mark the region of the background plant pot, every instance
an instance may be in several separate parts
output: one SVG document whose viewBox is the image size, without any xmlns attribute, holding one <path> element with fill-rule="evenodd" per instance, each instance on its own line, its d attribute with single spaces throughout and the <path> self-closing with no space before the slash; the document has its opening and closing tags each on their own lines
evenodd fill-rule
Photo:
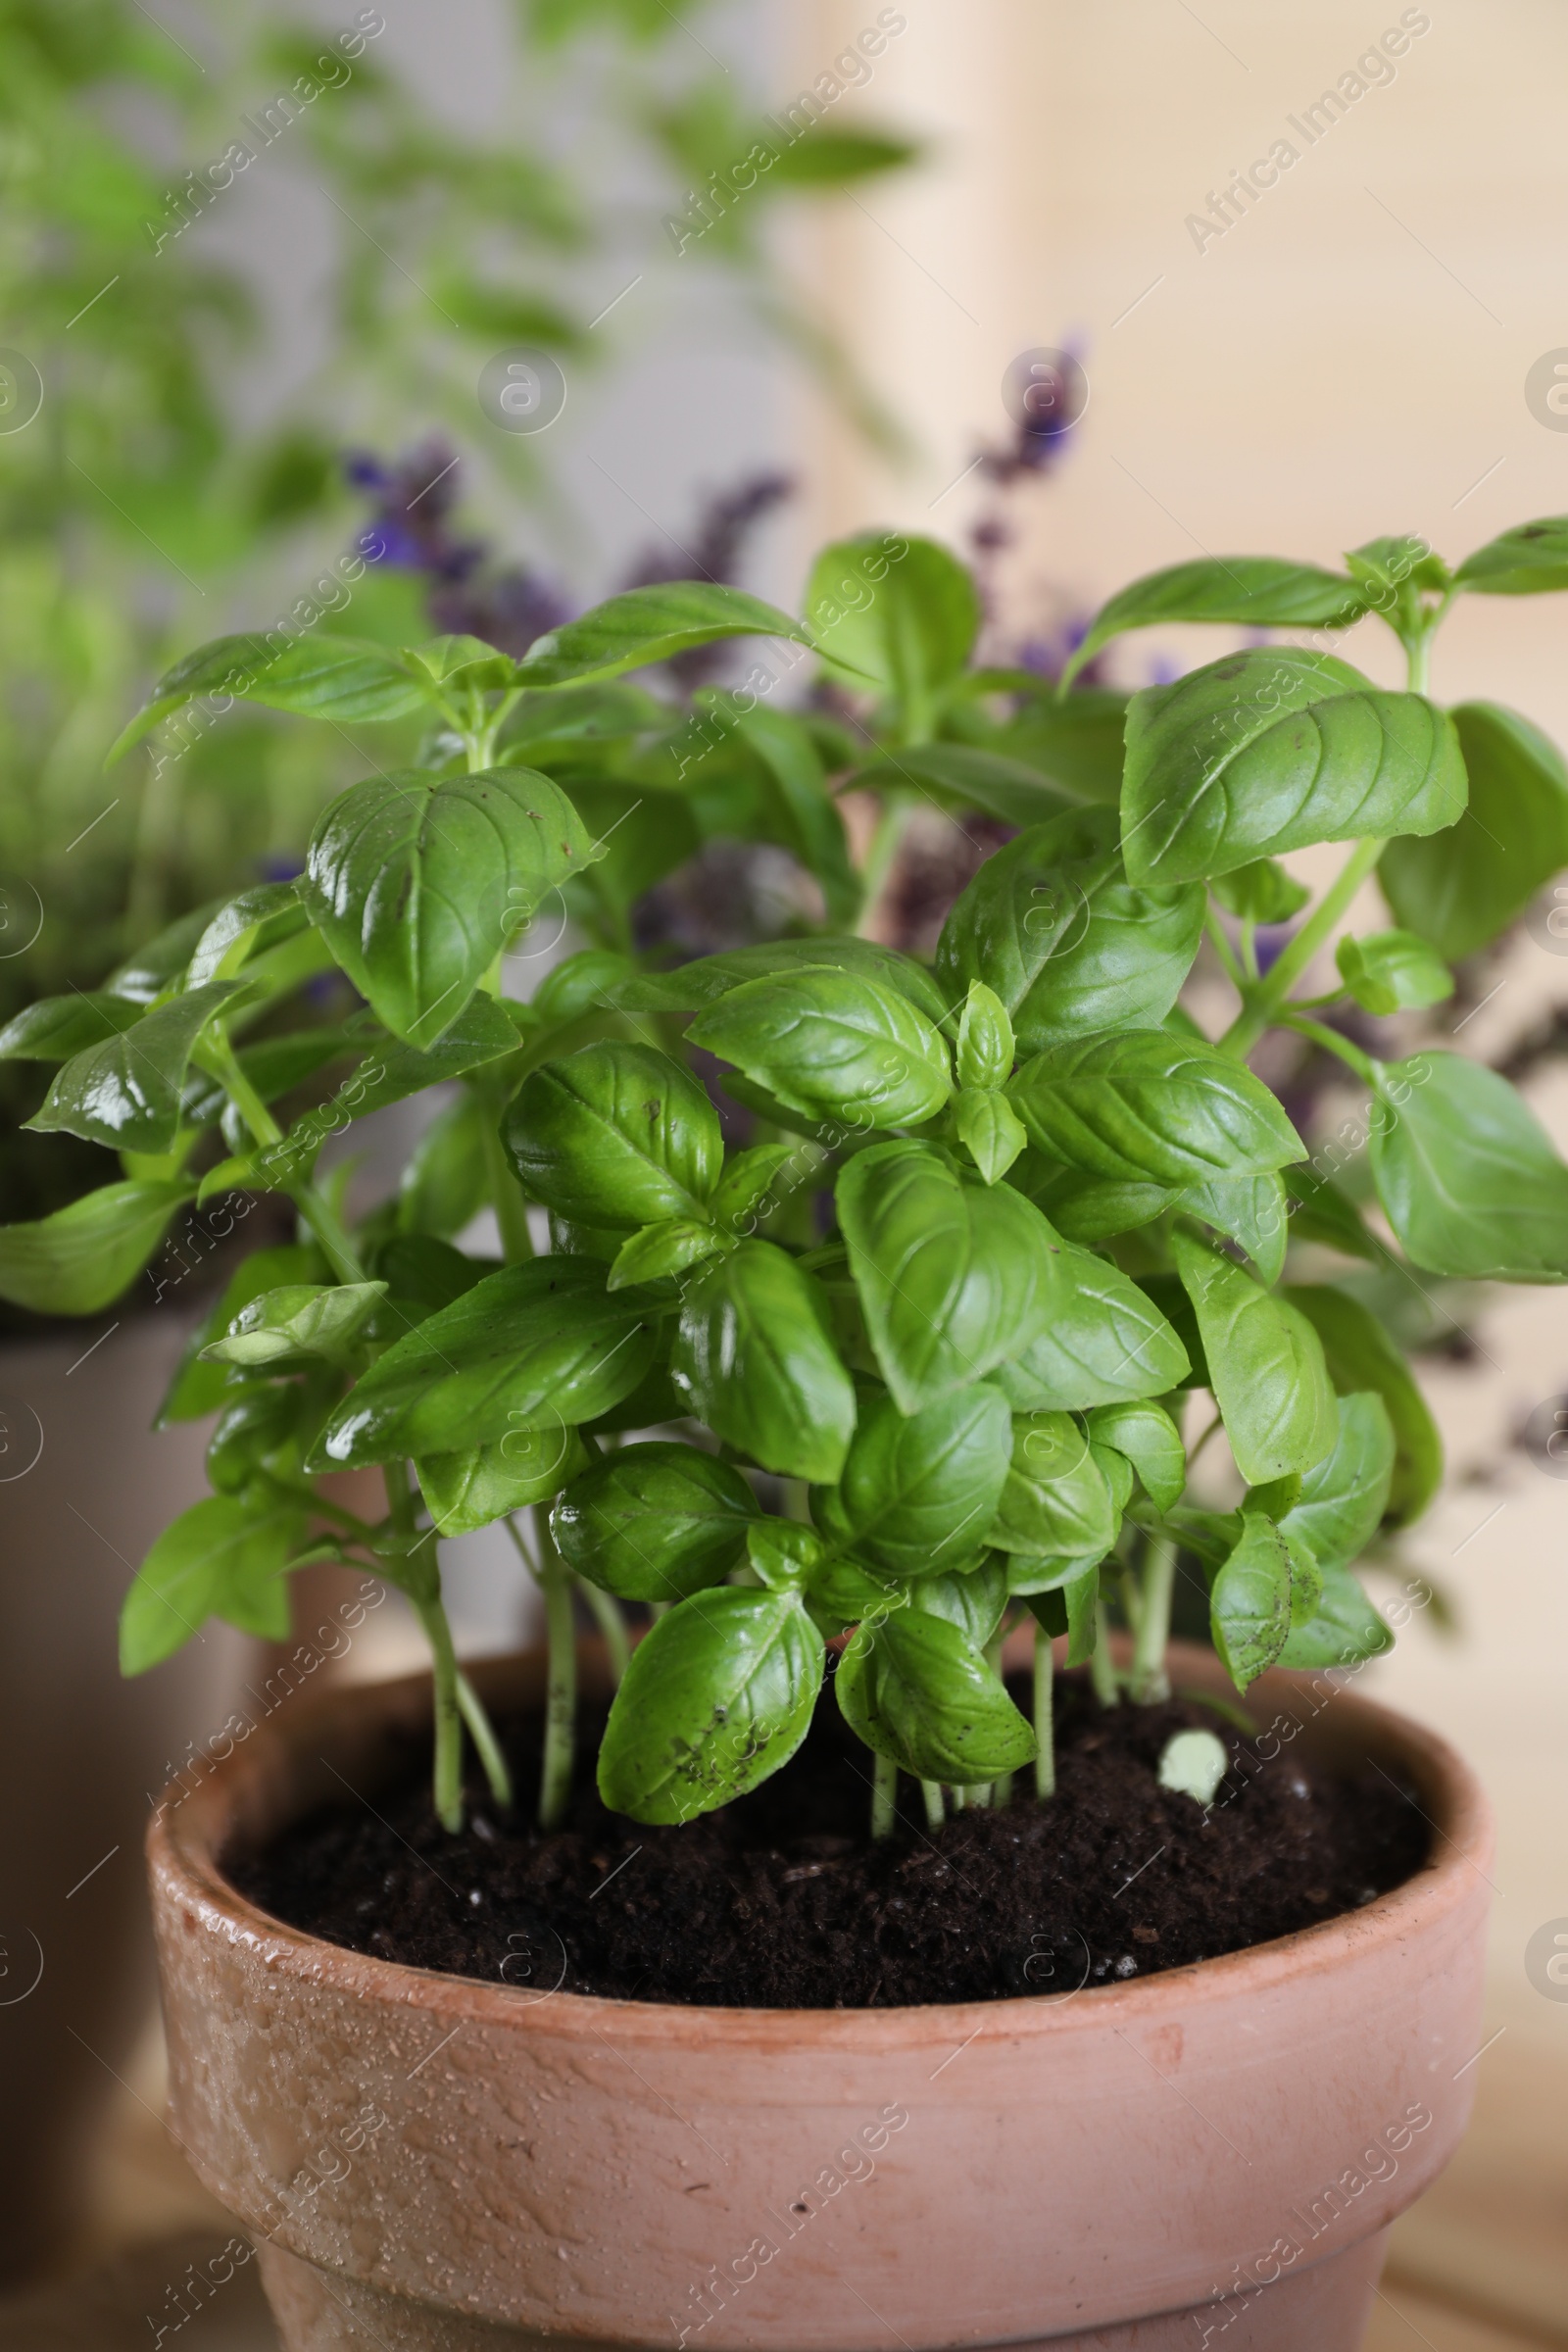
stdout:
<svg viewBox="0 0 1568 2352">
<path fill-rule="evenodd" d="M 229 1841 L 261 1840 L 348 1782 L 371 1795 L 395 1732 L 423 1722 L 429 1690 L 420 1679 L 301 1702 L 153 1826 L 150 1858 L 171 2048 L 172 2124 L 204 2180 L 251 2230 L 289 2352 L 374 2339 L 404 2352 L 471 2352 L 543 2339 L 846 2352 L 1037 2341 L 1143 2351 L 1222 2341 L 1226 2352 L 1354 2352 L 1388 2229 L 1450 2156 L 1469 2113 L 1479 2017 L 1491 1824 L 1477 1784 L 1442 1740 L 1347 1690 L 1273 1674 L 1253 1690 L 1257 1711 L 1292 1710 L 1312 1752 L 1368 1755 L 1411 1779 L 1437 1831 L 1434 1862 L 1406 1886 L 1309 1932 L 1185 1970 L 1059 1997 L 880 2011 L 735 2011 L 614 2002 L 555 1992 L 564 1954 L 533 1949 L 518 1988 L 439 1976 L 352 1954 L 271 1922 L 229 1889 L 216 1859 Z M 543 1662 L 535 1653 L 479 1670 L 492 1701 L 537 1694 Z M 1217 1680 L 1211 1656 L 1182 1655 L 1181 1681 Z"/>
<path fill-rule="evenodd" d="M 177 1658 L 133 1683 L 121 1681 L 117 1655 L 118 1606 L 138 1561 L 167 1519 L 205 1492 L 202 1425 L 154 1434 L 149 1426 L 189 1324 L 169 1312 L 127 1317 L 103 1340 L 101 1321 L 0 1347 L 0 2280 L 15 2281 L 45 2266 L 70 2238 L 86 2148 L 151 1998 L 153 1957 L 140 1850 L 150 1801 L 187 1752 L 221 1725 L 248 1646 L 240 1636 L 214 1624 Z"/>
</svg>

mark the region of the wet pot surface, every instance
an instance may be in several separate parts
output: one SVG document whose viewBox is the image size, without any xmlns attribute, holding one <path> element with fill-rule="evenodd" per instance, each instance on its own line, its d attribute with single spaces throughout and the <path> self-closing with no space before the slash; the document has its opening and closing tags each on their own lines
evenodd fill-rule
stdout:
<svg viewBox="0 0 1568 2352">
<path fill-rule="evenodd" d="M 564 1989 L 564 1956 L 518 1986 L 434 1974 L 352 1951 L 285 1927 L 234 1890 L 217 1861 L 224 1849 L 255 1851 L 344 1786 L 375 1802 L 402 1739 L 423 1726 L 428 1688 L 416 1682 L 299 1703 L 154 1825 L 152 1852 L 177 2131 L 205 2179 L 252 2231 L 289 2346 L 349 2345 L 366 2329 L 398 2352 L 547 2339 L 652 2346 L 694 2341 L 773 2352 L 1031 2342 L 1140 2348 L 1220 2341 L 1232 2352 L 1353 2352 L 1388 2225 L 1441 2170 L 1463 2128 L 1475 2076 L 1489 1833 L 1480 1791 L 1444 1743 L 1346 1690 L 1334 1694 L 1299 1736 L 1300 1752 L 1407 1781 L 1437 1831 L 1429 1863 L 1353 1913 L 1229 1956 L 1063 1995 L 855 2010 L 708 2007 L 598 1998 Z M 487 1671 L 493 1704 L 536 1695 L 542 1668 L 532 1657 Z M 1288 1677 L 1256 1686 L 1255 1708 L 1312 1710 Z M 1181 1683 L 1215 1670 L 1197 1656 L 1181 1661 Z"/>
</svg>

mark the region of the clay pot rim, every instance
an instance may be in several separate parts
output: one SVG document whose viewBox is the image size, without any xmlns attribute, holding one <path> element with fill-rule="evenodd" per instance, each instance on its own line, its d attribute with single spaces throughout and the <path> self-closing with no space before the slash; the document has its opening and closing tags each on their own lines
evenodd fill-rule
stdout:
<svg viewBox="0 0 1568 2352">
<path fill-rule="evenodd" d="M 782 2050 L 808 2040 L 824 2050 L 929 2048 L 937 2023 L 952 2028 L 956 2050 L 976 2039 L 1020 2041 L 1057 2034 L 1154 2026 L 1196 2004 L 1256 1996 L 1363 1954 L 1367 1946 L 1412 1941 L 1463 1899 L 1471 1873 L 1485 1877 L 1494 1852 L 1493 1811 L 1479 1781 L 1451 1744 L 1424 1725 L 1341 1684 L 1335 1690 L 1335 1744 L 1354 1732 L 1370 1750 L 1399 1760 L 1420 1791 L 1434 1835 L 1434 1855 L 1413 1877 L 1365 1905 L 1283 1937 L 1139 1979 L 1085 1987 L 1076 1993 L 858 2009 L 716 2007 L 565 1992 L 530 1996 L 514 1987 L 358 1953 L 279 1921 L 238 1893 L 218 1864 L 241 1796 L 289 1769 L 315 1728 L 347 1715 L 368 1722 L 403 1711 L 430 1687 L 427 1673 L 323 1691 L 291 1708 L 287 1731 L 265 1722 L 244 1748 L 236 1745 L 193 1795 L 166 1791 L 148 1830 L 147 1858 L 165 1903 L 183 1907 L 193 1925 L 259 1949 L 268 1968 L 308 1984 L 331 1980 L 338 1989 L 378 2005 L 436 2011 L 457 2022 L 606 2044 L 614 2035 L 652 2048 L 701 2038 L 734 2052 Z M 1171 1654 L 1186 1678 L 1231 1688 L 1210 1652 L 1176 1643 Z M 477 1683 L 508 1683 L 541 1654 L 526 1651 L 477 1662 L 467 1670 Z M 1282 1705 L 1312 1679 L 1273 1670 L 1255 1684 L 1249 1698 Z"/>
</svg>

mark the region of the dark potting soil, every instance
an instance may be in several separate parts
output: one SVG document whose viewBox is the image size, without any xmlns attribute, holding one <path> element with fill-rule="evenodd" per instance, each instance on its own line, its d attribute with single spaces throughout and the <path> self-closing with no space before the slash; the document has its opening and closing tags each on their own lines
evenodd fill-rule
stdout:
<svg viewBox="0 0 1568 2352">
<path fill-rule="evenodd" d="M 532 1825 L 540 1721 L 522 1717 L 503 1727 L 519 1801 L 508 1818 L 471 1778 L 466 1828 L 454 1838 L 439 1829 L 429 1800 L 427 1741 L 411 1740 L 399 1774 L 365 1802 L 318 1811 L 262 1854 L 232 1856 L 225 1865 L 235 1887 L 276 1918 L 364 1954 L 542 1992 L 557 1988 L 629 1999 L 757 2007 L 875 2007 L 1051 1993 L 1147 1975 L 1267 1941 L 1362 1905 L 1414 1874 L 1428 1857 L 1428 1831 L 1414 1801 L 1369 1764 L 1338 1777 L 1275 1740 L 1250 1741 L 1197 1702 L 1103 1710 L 1078 1675 L 1057 1683 L 1057 1794 L 1041 1804 L 1026 1771 L 1005 1809 L 969 1809 L 929 1834 L 917 1786 L 902 1779 L 896 1836 L 875 1845 L 868 1839 L 869 1759 L 826 1700 L 801 1752 L 760 1789 L 719 1812 L 676 1828 L 645 1828 L 603 1808 L 584 1763 L 565 1830 L 545 1836 Z M 1193 1726 L 1218 1731 L 1234 1759 L 1210 1808 L 1157 1786 L 1157 1759 L 1172 1733 Z"/>
</svg>

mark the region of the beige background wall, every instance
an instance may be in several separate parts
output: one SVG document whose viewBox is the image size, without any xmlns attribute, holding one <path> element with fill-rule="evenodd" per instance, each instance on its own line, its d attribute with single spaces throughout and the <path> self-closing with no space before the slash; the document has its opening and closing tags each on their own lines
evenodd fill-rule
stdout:
<svg viewBox="0 0 1568 2352">
<path fill-rule="evenodd" d="M 1325 561 L 1377 532 L 1414 528 L 1455 559 L 1513 520 L 1568 509 L 1568 434 L 1545 429 L 1525 406 L 1524 376 L 1541 354 L 1567 342 L 1568 12 L 1548 0 L 1433 0 L 1391 83 L 1371 88 L 1314 148 L 1285 122 L 1335 83 L 1402 13 L 1391 0 L 904 0 L 907 26 L 878 62 L 871 85 L 834 110 L 913 121 L 934 144 L 933 169 L 833 208 L 795 255 L 866 372 L 910 421 L 921 446 L 903 470 L 870 459 L 819 412 L 801 419 L 809 503 L 803 540 L 886 518 L 956 541 L 980 501 L 972 479 L 948 492 L 984 438 L 1005 434 L 999 385 L 1009 360 L 1031 345 L 1080 345 L 1092 400 L 1072 458 L 1025 500 L 1029 530 L 1010 576 L 1019 611 L 1044 610 L 1054 582 L 1087 608 L 1134 573 L 1204 553 L 1280 552 Z M 1450 1643 L 1419 1622 L 1367 1682 L 1446 1727 L 1482 1765 L 1503 1815 L 1494 1936 L 1494 2024 L 1568 2058 L 1568 2006 L 1544 1999 L 1523 1973 L 1528 1936 L 1568 1908 L 1568 1493 L 1508 1443 L 1525 1412 L 1568 1385 L 1568 1295 L 1546 1291 L 1494 1295 L 1473 1320 L 1480 1365 L 1426 1376 L 1450 1446 L 1450 1487 L 1409 1549 L 1456 1596 L 1464 1635 Z M 1433 683 L 1444 698 L 1487 692 L 1568 737 L 1568 601 L 1471 599 L 1445 629 Z M 1568 964 L 1523 936 L 1498 971 L 1506 984 L 1459 1043 L 1486 1052 L 1568 992 Z M 1241 222 L 1198 251 L 1184 218 L 1281 135 L 1303 152 Z M 810 0 L 792 13 L 795 76 L 807 83 L 877 14 L 869 0 Z M 1205 660 L 1223 648 L 1213 633 L 1168 631 L 1128 640 L 1121 674 L 1139 684 L 1157 655 Z M 1568 1148 L 1568 1079 L 1544 1079 L 1532 1098 Z M 1399 664 L 1365 623 L 1348 655 L 1392 681 Z"/>
</svg>

